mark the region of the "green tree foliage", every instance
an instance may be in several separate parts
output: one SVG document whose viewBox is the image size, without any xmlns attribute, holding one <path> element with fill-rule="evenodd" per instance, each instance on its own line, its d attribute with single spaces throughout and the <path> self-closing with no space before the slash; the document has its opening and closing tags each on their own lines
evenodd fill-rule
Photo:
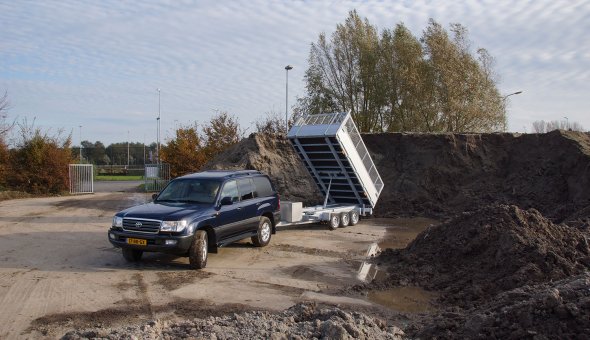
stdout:
<svg viewBox="0 0 590 340">
<path fill-rule="evenodd" d="M 71 142 L 71 137 L 64 138 L 60 137 L 60 132 L 56 136 L 52 136 L 30 125 L 25 122 L 19 124 L 21 139 L 17 148 L 9 150 L 9 171 L 7 171 L 7 181 L 10 185 L 11 189 L 37 194 L 56 194 L 68 190 L 68 165 L 72 162 L 70 146 Z"/>
<path fill-rule="evenodd" d="M 203 128 L 201 133 L 199 133 L 199 127 L 196 122 L 192 125 L 186 126 L 182 126 L 176 129 L 174 138 L 170 139 L 161 149 L 162 161 L 171 165 L 170 169 L 172 177 L 177 177 L 189 173 L 197 171 L 206 163 L 220 153 L 237 143 L 242 137 L 239 125 L 236 118 L 231 116 L 226 112 L 218 112 Z"/>
<path fill-rule="evenodd" d="M 399 131 L 452 131 L 496 131 L 505 129 L 505 107 L 496 87 L 492 58 L 484 48 L 472 54 L 466 28 L 458 24 L 451 24 L 449 32 L 432 19 L 419 41 L 401 22 L 392 30 L 386 29 L 379 35 L 376 28 L 352 10 L 344 24 L 339 24 L 329 40 L 324 33 L 320 34 L 317 42 L 312 44 L 309 59 L 309 67 L 306 72 L 306 96 L 298 100 L 295 113 L 317 113 L 339 111 L 350 111 L 361 132 Z"/>
</svg>

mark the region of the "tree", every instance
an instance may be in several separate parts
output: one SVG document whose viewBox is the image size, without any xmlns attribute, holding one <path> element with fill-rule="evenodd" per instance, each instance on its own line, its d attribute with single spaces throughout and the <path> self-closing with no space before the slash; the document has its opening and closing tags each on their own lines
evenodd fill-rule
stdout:
<svg viewBox="0 0 590 340">
<path fill-rule="evenodd" d="M 496 131 L 505 129 L 505 110 L 504 103 L 496 87 L 496 78 L 493 71 L 493 57 L 484 49 L 478 49 L 476 53 L 472 53 L 466 28 L 458 24 L 451 24 L 450 33 L 432 19 L 419 41 L 401 22 L 393 30 L 385 29 L 379 37 L 376 28 L 365 19 L 361 19 L 356 11 L 351 11 L 344 24 L 339 24 L 329 40 L 322 32 L 317 42 L 312 44 L 309 57 L 309 66 L 305 74 L 306 96 L 297 100 L 295 112 L 315 114 L 325 112 L 350 111 L 361 132 L 400 131 L 453 131 Z"/>
<path fill-rule="evenodd" d="M 206 163 L 220 153 L 239 142 L 242 136 L 237 119 L 226 112 L 218 112 L 203 128 L 202 134 L 199 133 L 199 125 L 195 122 L 194 124 L 180 127 L 175 130 L 175 136 L 168 141 L 161 149 L 162 161 L 170 164 L 171 177 L 177 177 L 189 173 L 197 171 Z"/>
<path fill-rule="evenodd" d="M 257 133 L 269 135 L 287 135 L 286 127 L 284 119 L 277 113 L 273 111 L 266 113 L 264 117 L 258 119 L 255 123 L 256 130 L 254 131 Z"/>
<path fill-rule="evenodd" d="M 8 147 L 5 140 L 5 136 L 12 126 L 6 123 L 7 116 L 7 111 L 9 106 L 7 97 L 7 93 L 6 91 L 0 99 L 0 191 L 6 184 L 6 177 L 9 160 L 9 156 Z"/>
<path fill-rule="evenodd" d="M 533 128 L 533 132 L 538 133 L 544 133 L 552 131 L 562 129 L 560 130 L 578 131 L 582 132 L 585 131 L 582 125 L 578 122 L 571 122 L 568 120 L 557 121 L 557 120 L 546 122 L 543 120 L 533 122 L 532 126 Z"/>
<path fill-rule="evenodd" d="M 7 112 L 10 106 L 9 104 L 7 91 L 5 91 L 4 96 L 3 94 L 0 98 L 0 140 L 4 140 L 4 137 L 7 132 L 14 126 L 14 123 L 10 124 L 6 122 L 6 120 L 8 116 Z"/>
<path fill-rule="evenodd" d="M 202 138 L 198 132 L 198 126 L 195 122 L 193 125 L 185 126 L 181 126 L 175 130 L 175 137 L 169 140 L 168 143 L 161 147 L 161 158 L 164 163 L 170 163 L 171 177 L 177 177 L 189 173 L 197 171 L 204 165 L 207 159 L 203 148 L 204 143 Z"/>
<path fill-rule="evenodd" d="M 221 152 L 238 143 L 242 137 L 242 133 L 237 119 L 226 112 L 218 112 L 218 114 L 211 118 L 210 122 L 204 126 L 203 130 L 205 137 L 204 151 L 206 155 L 207 160 L 211 159 Z"/>
</svg>

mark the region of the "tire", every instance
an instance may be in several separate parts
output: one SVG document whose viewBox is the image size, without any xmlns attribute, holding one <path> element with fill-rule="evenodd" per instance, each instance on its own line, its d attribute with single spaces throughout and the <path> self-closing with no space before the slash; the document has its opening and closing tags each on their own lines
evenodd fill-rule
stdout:
<svg viewBox="0 0 590 340">
<path fill-rule="evenodd" d="M 335 230 L 339 227 L 340 223 L 340 215 L 338 214 L 331 214 L 328 224 L 330 230 Z"/>
<path fill-rule="evenodd" d="M 136 262 L 140 261 L 142 256 L 143 252 L 142 250 L 133 249 L 129 248 L 122 248 L 122 252 L 123 256 L 127 262 Z"/>
<path fill-rule="evenodd" d="M 340 227 L 347 227 L 349 224 L 350 226 L 350 217 L 348 213 L 346 212 L 340 214 Z"/>
<path fill-rule="evenodd" d="M 256 236 L 252 236 L 251 239 L 253 244 L 258 247 L 263 247 L 269 244 L 271 237 L 272 229 L 272 225 L 270 220 L 266 217 L 262 216 L 259 222 Z"/>
<path fill-rule="evenodd" d="M 353 226 L 357 224 L 359 222 L 360 218 L 359 212 L 356 210 L 351 210 L 349 213 L 350 221 L 350 225 Z"/>
<path fill-rule="evenodd" d="M 201 269 L 206 267 L 208 255 L 208 239 L 207 232 L 203 230 L 196 230 L 191 246 L 188 251 L 189 255 L 189 264 L 192 269 Z"/>
</svg>

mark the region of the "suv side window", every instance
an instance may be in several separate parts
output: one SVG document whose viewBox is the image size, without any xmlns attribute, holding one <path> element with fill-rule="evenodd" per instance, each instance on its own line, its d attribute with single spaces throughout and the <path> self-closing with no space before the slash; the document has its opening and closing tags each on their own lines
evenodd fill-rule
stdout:
<svg viewBox="0 0 590 340">
<path fill-rule="evenodd" d="M 265 197 L 273 195 L 274 191 L 272 188 L 271 184 L 267 177 L 263 176 L 255 176 L 257 177 L 253 177 L 253 179 L 256 189 L 256 197 Z"/>
<path fill-rule="evenodd" d="M 231 180 L 231 181 L 226 182 L 221 193 L 221 198 L 226 197 L 231 197 L 232 202 L 234 202 L 234 203 L 239 201 L 239 197 L 237 184 L 235 180 Z"/>
<path fill-rule="evenodd" d="M 248 178 L 241 178 L 243 179 L 238 179 L 238 186 L 242 202 L 244 200 L 251 199 L 254 197 L 253 190 L 254 188 L 252 183 L 250 179 Z"/>
</svg>

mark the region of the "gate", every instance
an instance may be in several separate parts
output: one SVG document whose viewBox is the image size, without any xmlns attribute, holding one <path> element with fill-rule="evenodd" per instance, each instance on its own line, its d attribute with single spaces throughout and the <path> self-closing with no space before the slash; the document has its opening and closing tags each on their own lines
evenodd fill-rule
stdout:
<svg viewBox="0 0 590 340">
<path fill-rule="evenodd" d="M 69 164 L 69 186 L 71 194 L 79 194 L 92 193 L 94 192 L 93 179 L 93 164 Z"/>
<path fill-rule="evenodd" d="M 159 192 L 167 185 L 170 180 L 170 165 L 164 163 L 160 164 L 145 164 L 145 192 Z"/>
</svg>

